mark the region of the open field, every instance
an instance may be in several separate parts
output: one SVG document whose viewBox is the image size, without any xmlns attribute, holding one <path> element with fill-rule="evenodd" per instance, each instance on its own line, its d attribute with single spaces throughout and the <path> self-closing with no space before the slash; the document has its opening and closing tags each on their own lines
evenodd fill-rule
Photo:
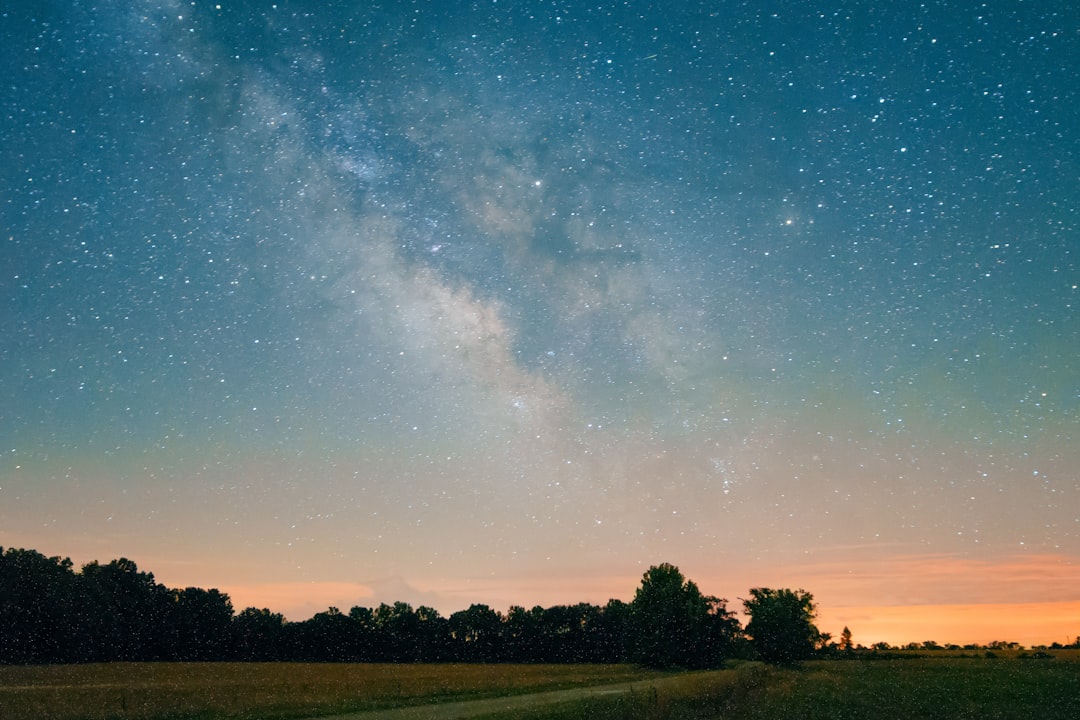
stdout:
<svg viewBox="0 0 1080 720">
<path fill-rule="evenodd" d="M 839 662 L 811 663 L 801 672 L 779 672 L 746 697 L 734 717 L 749 720 L 778 718 L 805 719 L 848 717 L 853 718 L 948 720 L 999 718 L 1062 720 L 1080 718 L 1080 663 L 1059 660 L 972 659 L 931 658 L 874 662 Z"/>
<path fill-rule="evenodd" d="M 949 720 L 1002 719 L 1074 720 L 1080 717 L 1080 651 L 1051 651 L 1052 659 L 1028 659 L 1015 652 L 1001 653 L 998 658 L 950 656 L 944 652 L 903 659 L 813 661 L 798 669 L 782 669 L 735 661 L 731 670 L 677 674 L 654 673 L 623 665 L 391 665 L 179 663 L 25 667 L 0 667 L 0 717 L 24 720 L 88 720 L 269 719 L 304 718 L 439 703 L 446 717 L 513 718 L 527 720 L 677 720 L 719 718 L 735 720 L 858 718 Z M 506 703 L 470 703 L 468 714 L 450 712 L 454 702 L 608 684 L 624 683 L 620 691 L 562 696 L 557 704 L 501 710 Z M 406 716 L 430 717 L 424 710 Z"/>
<path fill-rule="evenodd" d="M 1074 720 L 1080 717 L 1080 659 L 1076 651 L 1050 651 L 1054 659 L 1020 659 L 1015 651 L 1012 658 L 959 658 L 945 655 L 891 660 L 838 660 L 809 662 L 802 669 L 783 669 L 750 665 L 730 671 L 687 676 L 682 683 L 663 680 L 647 691 L 607 698 L 587 698 L 578 702 L 514 713 L 515 720 L 834 720 L 842 719 L 907 720 Z"/>
<path fill-rule="evenodd" d="M 97 720 L 248 719 L 270 720 L 313 716 L 439 702 L 535 692 L 657 677 L 661 674 L 626 665 L 454 665 L 324 664 L 276 663 L 115 663 L 109 664 L 42 666 L 0 666 L 0 718 L 24 720 Z"/>
</svg>

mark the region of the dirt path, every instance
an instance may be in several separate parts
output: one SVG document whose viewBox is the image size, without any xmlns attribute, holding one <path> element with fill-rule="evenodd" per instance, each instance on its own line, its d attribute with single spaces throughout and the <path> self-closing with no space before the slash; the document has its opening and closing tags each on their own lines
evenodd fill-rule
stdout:
<svg viewBox="0 0 1080 720">
<path fill-rule="evenodd" d="M 660 678 L 648 680 L 594 686 L 485 699 L 458 701 L 393 709 L 359 712 L 314 718 L 308 720 L 454 720 L 498 713 L 511 713 L 515 710 L 582 699 L 587 697 L 628 693 L 632 690 L 642 690 L 648 687 L 662 685 L 668 678 Z"/>
</svg>

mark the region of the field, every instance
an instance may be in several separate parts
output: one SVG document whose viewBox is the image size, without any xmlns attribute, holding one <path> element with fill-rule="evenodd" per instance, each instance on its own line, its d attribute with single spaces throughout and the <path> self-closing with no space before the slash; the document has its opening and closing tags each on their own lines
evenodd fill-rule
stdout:
<svg viewBox="0 0 1080 720">
<path fill-rule="evenodd" d="M 794 719 L 839 718 L 856 718 L 948 720 L 1000 718 L 1038 718 L 1042 720 L 1080 718 L 1080 663 L 1053 660 L 981 659 L 931 659 L 853 662 L 811 663 L 801 672 L 780 673 L 747 696 L 736 717 L 752 720 L 781 717 Z"/>
<path fill-rule="evenodd" d="M 1054 659 L 1023 659 L 1010 652 L 996 658 L 932 656 L 906 659 L 813 661 L 798 669 L 776 669 L 754 663 L 734 664 L 731 670 L 676 675 L 652 673 L 629 666 L 469 665 L 201 664 L 166 663 L 28 667 L 0 667 L 0 717 L 22 720 L 63 720 L 286 719 L 536 692 L 636 680 L 632 692 L 598 695 L 501 715 L 493 708 L 486 718 L 512 717 L 527 720 L 675 720 L 719 718 L 726 720 L 881 718 L 942 720 L 1035 718 L 1047 720 L 1080 719 L 1080 653 L 1053 650 Z"/>
<path fill-rule="evenodd" d="M 499 696 L 656 677 L 661 674 L 625 665 L 455 665 L 328 664 L 276 663 L 115 663 L 107 664 L 41 666 L 0 666 L 0 720 L 99 720 L 246 719 L 273 720 L 396 707 L 439 701 Z"/>
<path fill-rule="evenodd" d="M 658 681 L 659 692 L 638 693 L 607 699 L 594 698 L 570 705 L 542 708 L 515 716 L 520 720 L 709 720 L 1027 720 L 1075 720 L 1080 717 L 1080 655 L 1075 651 L 1053 651 L 1054 659 L 1020 659 L 1017 653 L 1000 653 L 998 658 L 975 657 L 961 658 L 943 653 L 902 659 L 813 661 L 798 669 L 781 669 L 751 664 L 718 674 L 688 676 L 682 684 Z"/>
</svg>

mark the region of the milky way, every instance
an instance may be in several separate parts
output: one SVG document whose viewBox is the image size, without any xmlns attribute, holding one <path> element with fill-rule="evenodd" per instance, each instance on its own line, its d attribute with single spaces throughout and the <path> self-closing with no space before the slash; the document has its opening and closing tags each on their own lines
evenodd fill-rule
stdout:
<svg viewBox="0 0 1080 720">
<path fill-rule="evenodd" d="M 277 588 L 300 616 L 333 602 L 426 601 L 451 611 L 469 604 L 575 602 L 628 594 L 648 564 L 673 561 L 708 592 L 733 597 L 754 584 L 803 584 L 832 606 L 1075 601 L 1080 556 L 1079 171 L 1076 70 L 1080 60 L 1080 14 L 1068 2 L 976 6 L 861 3 L 387 3 L 114 2 L 3 9 L 0 19 L 4 93 L 0 93 L 0 293 L 0 543 L 88 560 L 130 556 L 167 582 L 221 587 L 254 603 Z M 1016 583 L 989 582 L 1006 568 Z"/>
</svg>

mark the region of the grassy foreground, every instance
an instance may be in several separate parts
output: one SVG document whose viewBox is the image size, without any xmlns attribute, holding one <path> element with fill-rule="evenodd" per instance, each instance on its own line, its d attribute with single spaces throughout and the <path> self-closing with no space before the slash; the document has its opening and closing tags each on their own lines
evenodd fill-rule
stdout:
<svg viewBox="0 0 1080 720">
<path fill-rule="evenodd" d="M 1067 651 L 1049 659 L 931 657 L 887 660 L 838 660 L 809 662 L 801 669 L 781 669 L 749 664 L 724 672 L 688 675 L 679 682 L 665 681 L 653 689 L 614 698 L 594 698 L 514 715 L 519 720 L 862 720 L 1075 720 L 1080 717 L 1080 658 Z"/>
<path fill-rule="evenodd" d="M 106 664 L 39 666 L 0 666 L 0 718 L 7 720 L 216 720 L 247 719 L 274 720 L 414 705 L 437 701 L 462 700 L 651 678 L 662 675 L 627 665 L 475 665 L 453 664 L 423 665 L 265 663 L 114 663 Z"/>
<path fill-rule="evenodd" d="M 358 665 L 345 664 L 127 663 L 76 666 L 0 667 L 0 718 L 27 720 L 75 720 L 284 719 L 497 696 L 641 680 L 629 694 L 596 696 L 513 713 L 518 720 L 762 720 L 913 719 L 926 720 L 1007 719 L 1074 720 L 1080 717 L 1080 653 L 1063 651 L 1048 659 L 931 656 L 903 659 L 814 661 L 799 669 L 777 669 L 754 663 L 732 663 L 732 670 L 663 675 L 624 665 Z"/>
</svg>

